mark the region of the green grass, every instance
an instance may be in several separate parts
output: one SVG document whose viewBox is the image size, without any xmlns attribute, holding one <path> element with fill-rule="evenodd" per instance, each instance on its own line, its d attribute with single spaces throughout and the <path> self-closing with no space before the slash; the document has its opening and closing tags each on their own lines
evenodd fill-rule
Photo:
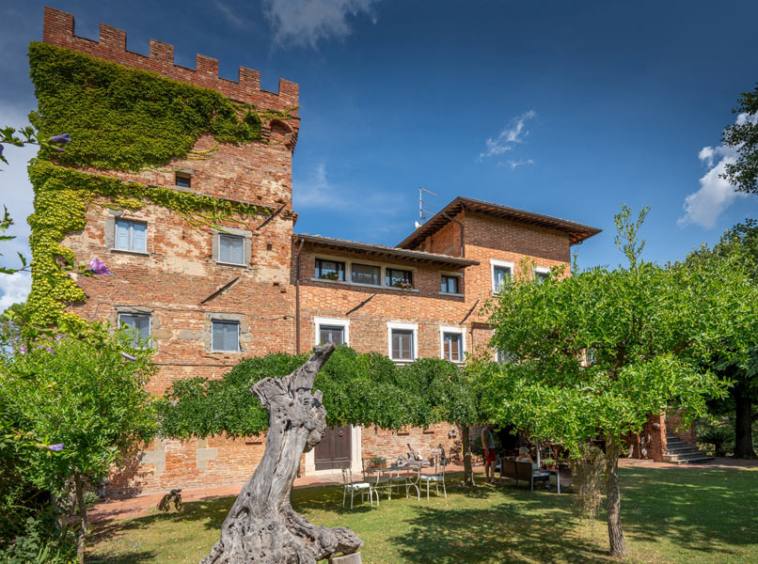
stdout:
<svg viewBox="0 0 758 564">
<path fill-rule="evenodd" d="M 379 510 L 359 504 L 353 512 L 341 509 L 341 487 L 323 487 L 294 490 L 292 504 L 315 524 L 327 526 L 350 526 L 364 541 L 362 557 L 364 564 L 409 563 L 458 564 L 463 563 L 589 563 L 614 562 L 607 554 L 607 531 L 601 514 L 597 521 L 585 522 L 576 517 L 571 496 L 542 490 L 531 493 L 528 487 L 511 485 L 495 486 L 484 485 L 470 491 L 456 487 L 459 476 L 449 476 L 448 498 L 382 500 Z M 758 561 L 758 470 L 689 470 L 629 468 L 621 470 L 622 496 L 622 518 L 627 540 L 630 562 L 714 563 Z M 216 541 L 233 497 L 186 504 L 181 514 L 155 514 L 132 520 L 114 521 L 97 527 L 88 555 L 88 564 L 165 563 L 198 563 Z"/>
</svg>

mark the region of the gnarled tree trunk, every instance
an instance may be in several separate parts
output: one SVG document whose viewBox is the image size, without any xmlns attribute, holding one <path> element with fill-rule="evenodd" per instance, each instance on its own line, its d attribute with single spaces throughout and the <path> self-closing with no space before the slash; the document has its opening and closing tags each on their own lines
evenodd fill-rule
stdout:
<svg viewBox="0 0 758 564">
<path fill-rule="evenodd" d="M 475 486 L 472 462 L 472 457 L 470 437 L 470 427 L 467 425 L 461 425 L 461 434 L 462 450 L 464 466 L 464 484 L 471 487 Z"/>
<path fill-rule="evenodd" d="M 267 436 L 265 453 L 253 476 L 240 493 L 223 524 L 220 539 L 201 564 L 314 564 L 337 553 L 354 553 L 364 543 L 348 528 L 327 528 L 314 526 L 304 517 L 296 513 L 291 506 L 291 489 L 299 468 L 302 453 L 310 450 L 319 443 L 326 428 L 326 413 L 320 391 L 311 393 L 315 377 L 334 349 L 333 343 L 319 347 L 305 364 L 284 378 L 266 378 L 256 383 L 251 390 L 270 413 L 270 426 Z"/>
</svg>

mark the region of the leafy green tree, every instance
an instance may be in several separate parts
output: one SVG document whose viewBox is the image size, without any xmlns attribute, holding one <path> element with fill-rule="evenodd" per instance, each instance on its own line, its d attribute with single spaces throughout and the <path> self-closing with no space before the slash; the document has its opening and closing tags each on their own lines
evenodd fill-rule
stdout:
<svg viewBox="0 0 758 564">
<path fill-rule="evenodd" d="M 727 126 L 723 133 L 723 144 L 737 150 L 738 156 L 736 162 L 726 164 L 725 178 L 741 192 L 750 193 L 758 193 L 758 87 L 752 92 L 744 92 L 738 100 L 738 107 L 735 111 L 739 113 L 737 123 Z"/>
<path fill-rule="evenodd" d="M 516 363 L 482 364 L 483 379 L 489 383 L 488 410 L 497 422 L 516 425 L 535 439 L 561 441 L 576 457 L 598 436 L 605 441 L 606 461 L 607 518 L 611 554 L 624 557 L 626 550 L 621 522 L 618 459 L 625 449 L 624 437 L 640 432 L 649 415 L 668 408 L 681 409 L 688 418 L 706 412 L 706 397 L 723 394 L 724 384 L 698 364 L 725 336 L 742 341 L 740 322 L 758 313 L 758 293 L 736 261 L 706 262 L 696 265 L 674 265 L 666 268 L 640 260 L 641 243 L 636 237 L 641 221 L 634 222 L 626 205 L 616 218 L 619 234 L 617 244 L 629 260 L 630 268 L 593 268 L 565 279 L 555 272 L 543 283 L 528 281 L 514 282 L 503 290 L 490 317 L 495 329 L 492 345 L 513 354 Z"/>
<path fill-rule="evenodd" d="M 743 339 L 752 339 L 752 343 L 743 341 L 737 345 L 747 347 L 748 355 L 732 355 L 732 345 L 728 340 L 724 341 L 722 350 L 717 350 L 707 364 L 718 376 L 730 384 L 728 397 L 721 399 L 716 398 L 710 404 L 711 409 L 718 414 L 733 413 L 735 417 L 734 437 L 735 441 L 734 456 L 738 458 L 755 458 L 756 454 L 753 444 L 753 424 L 758 418 L 754 408 L 758 405 L 758 331 L 746 324 Z M 705 261 L 738 261 L 749 275 L 754 285 L 758 285 L 758 221 L 749 219 L 726 231 L 719 241 L 712 249 L 705 247 L 693 252 L 687 259 L 689 263 L 696 264 Z"/>
<path fill-rule="evenodd" d="M 0 357 L 0 411 L 11 429 L 46 447 L 27 449 L 20 458 L 27 478 L 42 490 L 61 493 L 73 484 L 80 525 L 78 547 L 79 560 L 83 562 L 88 523 L 84 492 L 87 484 L 95 485 L 110 473 L 113 466 L 127 459 L 131 448 L 152 438 L 157 430 L 151 396 L 145 388 L 154 371 L 150 349 L 135 349 L 130 346 L 131 338 L 123 329 L 112 336 L 104 325 L 93 325 L 84 333 L 37 341 L 33 346 L 21 345 L 12 353 L 6 353 Z"/>
</svg>

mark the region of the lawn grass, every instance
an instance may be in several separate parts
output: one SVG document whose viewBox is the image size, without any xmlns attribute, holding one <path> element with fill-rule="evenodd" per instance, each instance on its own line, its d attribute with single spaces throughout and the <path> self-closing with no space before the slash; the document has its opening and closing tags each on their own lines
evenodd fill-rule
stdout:
<svg viewBox="0 0 758 564">
<path fill-rule="evenodd" d="M 608 542 L 603 513 L 591 523 L 577 519 L 571 496 L 542 490 L 531 493 L 528 487 L 511 485 L 496 486 L 484 485 L 470 491 L 456 486 L 461 476 L 450 475 L 447 499 L 434 497 L 430 500 L 383 499 L 378 510 L 359 504 L 353 512 L 341 508 L 341 487 L 322 487 L 294 490 L 292 504 L 315 524 L 327 526 L 350 526 L 364 541 L 362 557 L 364 564 L 409 563 L 457 564 L 466 563 L 590 563 L 615 562 L 607 554 Z M 758 470 L 695 470 L 628 468 L 621 470 L 622 498 L 622 517 L 627 539 L 629 562 L 686 563 L 758 562 Z M 96 527 L 86 562 L 92 564 L 163 563 L 198 563 L 219 538 L 219 529 L 233 501 L 233 497 L 185 504 L 181 514 L 155 514 L 136 519 L 109 522 Z"/>
</svg>

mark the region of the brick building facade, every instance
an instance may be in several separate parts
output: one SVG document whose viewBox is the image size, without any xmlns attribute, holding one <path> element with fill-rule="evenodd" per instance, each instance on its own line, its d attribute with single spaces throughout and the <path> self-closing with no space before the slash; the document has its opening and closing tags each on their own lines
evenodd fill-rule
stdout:
<svg viewBox="0 0 758 564">
<path fill-rule="evenodd" d="M 401 363 L 428 356 L 462 362 L 466 354 L 487 346 L 491 332 L 480 306 L 495 294 L 504 276 L 538 276 L 554 266 L 564 266 L 568 275 L 570 248 L 600 231 L 577 223 L 459 196 L 394 248 L 295 233 L 296 214 L 292 208 L 292 162 L 299 126 L 299 118 L 264 123 L 264 141 L 242 145 L 220 144 L 208 159 L 176 160 L 162 169 L 136 173 L 101 170 L 89 172 L 259 205 L 264 213 L 222 224 L 223 230 L 192 227 L 179 215 L 161 206 L 147 205 L 135 212 L 108 210 L 107 201 L 98 202 L 106 211 L 89 209 L 85 230 L 68 236 L 63 244 L 72 249 L 81 263 L 96 257 L 110 266 L 113 276 L 78 279 L 89 300 L 71 309 L 85 319 L 127 323 L 150 339 L 160 371 L 150 389 L 160 394 L 176 379 L 198 376 L 219 377 L 244 357 L 279 352 L 305 352 L 322 340 L 344 341 L 359 352 L 378 351 Z M 219 91 L 232 100 L 250 103 L 262 109 L 284 110 L 298 106 L 298 85 L 281 79 L 278 93 L 261 91 L 259 73 L 241 67 L 238 82 L 218 78 L 218 60 L 198 55 L 196 71 L 173 64 L 173 46 L 151 40 L 149 57 L 127 51 L 125 32 L 101 24 L 99 42 L 75 36 L 73 15 L 45 8 L 44 42 Z M 204 440 L 160 440 L 149 446 L 130 467 L 113 477 L 108 493 L 119 494 L 246 482 L 265 449 L 261 436 L 235 439 L 215 437 Z M 407 442 L 425 452 L 440 443 L 455 449 L 458 432 L 449 424 L 437 424 L 428 429 L 410 429 L 395 433 L 372 427 L 333 429 L 329 445 L 304 456 L 303 472 L 319 472 L 348 462 L 360 470 L 361 459 L 379 455 L 391 458 L 407 451 Z M 194 148 L 201 152 L 217 145 L 214 138 L 202 136 Z"/>
</svg>

